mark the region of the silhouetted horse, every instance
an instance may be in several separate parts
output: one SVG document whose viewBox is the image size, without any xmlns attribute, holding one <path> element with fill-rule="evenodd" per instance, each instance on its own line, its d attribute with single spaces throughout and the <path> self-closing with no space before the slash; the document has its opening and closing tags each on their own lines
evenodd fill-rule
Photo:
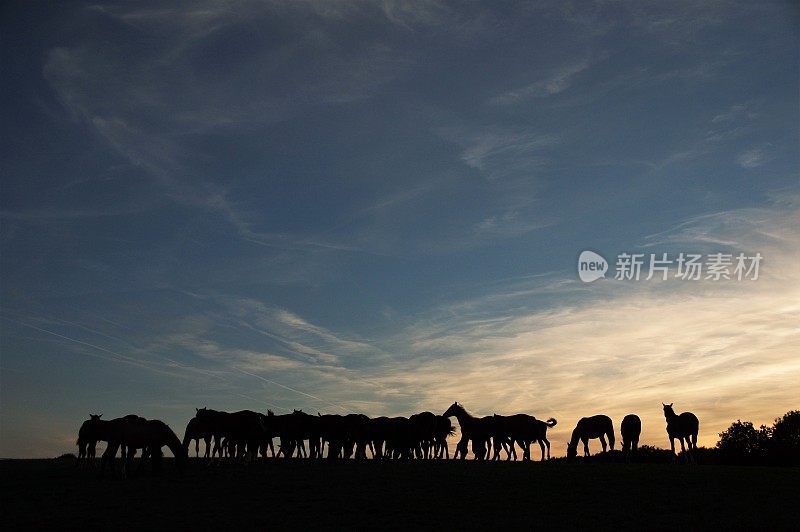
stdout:
<svg viewBox="0 0 800 532">
<path fill-rule="evenodd" d="M 113 467 L 113 461 L 118 448 L 122 447 L 127 448 L 127 458 L 123 452 L 125 463 L 125 475 L 130 477 L 130 470 L 137 449 L 143 449 L 143 458 L 152 457 L 153 472 L 158 473 L 161 467 L 162 447 L 167 446 L 173 454 L 178 471 L 182 473 L 186 458 L 185 450 L 179 438 L 166 424 L 158 420 L 148 420 L 134 416 L 128 416 L 109 421 L 107 427 L 108 446 L 102 457 L 101 466 L 101 474 L 108 462 Z"/>
<path fill-rule="evenodd" d="M 95 458 L 96 452 L 96 446 L 99 441 L 109 442 L 112 435 L 112 420 L 101 420 L 102 414 L 94 415 L 90 414 L 90 419 L 84 422 L 79 430 L 79 434 L 77 444 L 79 448 L 78 463 L 86 463 L 86 459 Z M 128 415 L 118 419 L 144 419 L 134 415 Z M 126 450 L 123 446 L 121 450 L 124 459 Z"/>
<path fill-rule="evenodd" d="M 80 427 L 77 441 L 78 453 L 77 465 L 87 465 L 93 463 L 88 460 L 94 460 L 96 456 L 96 445 L 98 441 L 102 439 L 100 434 L 101 430 L 101 420 L 102 414 L 98 415 L 90 414 L 90 419 L 84 422 Z"/>
<path fill-rule="evenodd" d="M 199 456 L 199 442 L 202 438 L 205 444 L 205 449 L 204 458 L 209 458 L 211 447 L 211 442 L 214 435 L 211 427 L 200 419 L 194 416 L 189 422 L 186 427 L 183 442 L 183 448 L 187 451 L 192 440 L 195 441 L 196 456 Z"/>
<path fill-rule="evenodd" d="M 437 417 L 434 413 L 426 411 L 412 415 L 409 419 L 412 426 L 412 438 L 414 455 L 418 458 L 430 458 L 434 448 L 435 434 L 437 421 Z"/>
<path fill-rule="evenodd" d="M 321 457 L 321 445 L 320 418 L 306 413 L 301 410 L 294 410 L 291 414 L 275 416 L 270 410 L 266 418 L 266 425 L 269 433 L 280 437 L 280 443 L 278 455 L 283 454 L 287 459 L 293 456 L 296 449 L 298 458 L 308 456 L 312 458 Z M 309 441 L 308 455 L 306 452 L 305 440 Z"/>
<path fill-rule="evenodd" d="M 368 420 L 368 433 L 371 440 L 373 458 L 380 459 L 404 459 L 413 458 L 415 452 L 416 444 L 414 440 L 416 431 L 412 422 L 409 418 L 399 416 L 390 418 L 383 416 Z"/>
<path fill-rule="evenodd" d="M 545 422 L 527 414 L 516 414 L 511 416 L 494 415 L 495 427 L 494 460 L 498 459 L 501 447 L 509 446 L 507 459 L 516 458 L 515 443 L 523 449 L 523 460 L 530 460 L 530 444 L 538 441 L 541 451 L 541 460 L 545 460 L 545 448 L 547 452 L 547 458 L 550 459 L 550 443 L 546 436 L 547 429 L 556 425 L 557 421 L 552 417 Z"/>
<path fill-rule="evenodd" d="M 444 458 L 449 459 L 449 450 L 447 442 L 448 436 L 455 434 L 455 430 L 449 418 L 442 416 L 436 416 L 434 428 L 434 454 L 436 458 Z"/>
<path fill-rule="evenodd" d="M 266 416 L 249 410 L 245 410 L 231 413 L 204 408 L 196 409 L 196 416 L 203 423 L 210 428 L 215 438 L 215 445 L 212 457 L 217 450 L 221 439 L 225 438 L 243 452 L 245 448 L 251 459 L 255 459 L 261 446 L 267 438 L 267 432 L 263 420 Z"/>
<path fill-rule="evenodd" d="M 577 446 L 579 440 L 583 442 L 584 450 L 584 456 L 590 456 L 588 444 L 589 439 L 600 438 L 602 448 L 604 453 L 607 449 L 606 436 L 610 444 L 611 450 L 614 450 L 615 440 L 613 425 L 611 418 L 604 415 L 596 415 L 594 416 L 581 418 L 572 433 L 571 439 L 567 448 L 567 458 L 570 460 L 575 458 L 577 454 Z"/>
<path fill-rule="evenodd" d="M 628 414 L 623 419 L 620 427 L 622 438 L 622 448 L 626 455 L 636 452 L 641 432 L 641 420 L 636 414 Z"/>
<path fill-rule="evenodd" d="M 490 442 L 493 432 L 494 424 L 493 416 L 488 416 L 481 418 L 474 417 L 466 411 L 462 405 L 455 402 L 443 413 L 443 417 L 457 417 L 462 435 L 462 439 L 456 447 L 462 459 L 466 458 L 466 447 L 468 441 L 472 441 L 474 455 L 476 460 L 482 460 L 486 458 L 488 450 L 487 446 Z"/>
<path fill-rule="evenodd" d="M 699 420 L 692 412 L 684 412 L 679 415 L 676 415 L 672 407 L 673 403 L 667 405 L 662 402 L 665 417 L 667 424 L 667 432 L 670 439 L 671 449 L 674 456 L 675 450 L 674 439 L 679 439 L 682 451 L 686 451 L 685 441 L 689 449 L 688 459 L 692 459 L 692 451 L 696 448 L 696 444 L 699 427 Z"/>
</svg>

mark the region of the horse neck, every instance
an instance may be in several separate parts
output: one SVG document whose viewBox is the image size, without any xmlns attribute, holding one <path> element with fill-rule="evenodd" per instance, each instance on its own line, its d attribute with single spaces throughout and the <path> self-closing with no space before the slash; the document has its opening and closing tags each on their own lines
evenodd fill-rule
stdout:
<svg viewBox="0 0 800 532">
<path fill-rule="evenodd" d="M 477 419 L 467 412 L 463 407 L 459 407 L 455 412 L 455 416 L 458 420 L 460 425 L 463 427 L 471 424 Z"/>
<path fill-rule="evenodd" d="M 668 410 L 670 411 L 665 411 L 665 417 L 668 422 L 674 421 L 678 419 L 679 415 L 674 412 L 674 410 Z"/>
<path fill-rule="evenodd" d="M 581 436 L 581 432 L 579 428 L 579 427 L 576 426 L 572 433 L 570 441 L 570 445 L 575 446 L 577 445 L 577 443 Z"/>
<path fill-rule="evenodd" d="M 175 458 L 179 458 L 183 453 L 184 447 L 182 443 L 178 437 L 170 428 L 165 425 L 162 429 L 164 433 L 164 440 L 163 444 L 167 446 L 175 457 Z"/>
</svg>

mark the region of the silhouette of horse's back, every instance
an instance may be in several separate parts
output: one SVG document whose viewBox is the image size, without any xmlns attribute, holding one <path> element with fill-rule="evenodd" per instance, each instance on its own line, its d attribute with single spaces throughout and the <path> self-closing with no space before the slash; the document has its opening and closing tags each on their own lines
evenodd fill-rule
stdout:
<svg viewBox="0 0 800 532">
<path fill-rule="evenodd" d="M 642 427 L 640 418 L 634 414 L 628 414 L 623 419 L 620 426 L 620 429 L 622 437 L 622 444 L 623 450 L 627 453 L 631 453 L 637 450 Z"/>
<path fill-rule="evenodd" d="M 567 454 L 567 459 L 573 459 L 577 454 L 577 445 L 579 440 L 582 441 L 584 448 L 584 456 L 590 456 L 588 442 L 591 439 L 600 439 L 604 453 L 607 449 L 606 439 L 607 437 L 612 451 L 614 450 L 615 440 L 613 425 L 611 418 L 605 415 L 596 415 L 594 416 L 581 418 L 573 431 L 571 439 L 568 445 Z"/>
<path fill-rule="evenodd" d="M 667 424 L 667 431 L 670 441 L 672 453 L 675 453 L 675 441 L 676 437 L 680 442 L 682 451 L 685 452 L 688 445 L 688 459 L 692 460 L 693 451 L 696 447 L 697 438 L 699 430 L 699 420 L 692 412 L 684 412 L 677 416 L 673 409 L 673 403 L 667 404 L 662 403 L 665 417 Z"/>
</svg>

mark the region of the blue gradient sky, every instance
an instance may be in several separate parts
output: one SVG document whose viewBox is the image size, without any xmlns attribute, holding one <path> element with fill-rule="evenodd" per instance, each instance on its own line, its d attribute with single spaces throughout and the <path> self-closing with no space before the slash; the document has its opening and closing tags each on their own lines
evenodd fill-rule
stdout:
<svg viewBox="0 0 800 532">
<path fill-rule="evenodd" d="M 49 456 L 72 450 L 78 425 L 90 412 L 112 417 L 132 413 L 166 420 L 180 433 L 196 407 L 408 414 L 420 410 L 442 411 L 456 399 L 478 414 L 526 412 L 560 419 L 552 438 L 557 455 L 581 415 L 640 413 L 646 442 L 665 446 L 660 401 L 699 414 L 703 444 L 738 417 L 762 423 L 799 406 L 795 385 L 800 379 L 800 208 L 798 110 L 798 9 L 789 2 L 589 2 L 495 3 L 311 1 L 18 3 L 2 7 L 0 254 L 0 456 Z M 575 258 L 585 248 L 612 258 L 619 252 L 762 252 L 762 277 L 754 283 L 578 281 Z"/>
</svg>

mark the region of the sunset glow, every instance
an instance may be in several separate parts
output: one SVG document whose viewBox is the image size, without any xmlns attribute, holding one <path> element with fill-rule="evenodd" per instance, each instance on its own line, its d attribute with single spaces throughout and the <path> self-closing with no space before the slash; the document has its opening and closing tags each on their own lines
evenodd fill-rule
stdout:
<svg viewBox="0 0 800 532">
<path fill-rule="evenodd" d="M 695 413 L 700 421 L 698 445 L 714 447 L 719 433 L 739 418 L 763 425 L 800 406 L 800 137 L 798 133 L 798 10 L 788 2 L 720 3 L 560 3 L 547 9 L 528 3 L 307 2 L 69 3 L 4 15 L 0 231 L 0 457 L 51 457 L 75 451 L 76 430 L 91 412 L 114 418 L 131 413 L 163 420 L 180 434 L 197 408 L 398 416 L 427 410 L 441 414 L 456 400 L 476 415 L 527 413 L 559 421 L 548 433 L 554 456 L 563 456 L 572 429 L 581 417 L 603 413 L 618 423 L 633 412 L 643 419 L 642 444 L 669 448 L 661 402 Z M 672 264 L 666 279 L 614 280 L 614 258 L 621 253 L 762 255 L 757 279 L 681 280 Z M 577 277 L 578 257 L 583 250 L 597 252 L 611 265 L 606 278 L 587 283 Z"/>
</svg>

